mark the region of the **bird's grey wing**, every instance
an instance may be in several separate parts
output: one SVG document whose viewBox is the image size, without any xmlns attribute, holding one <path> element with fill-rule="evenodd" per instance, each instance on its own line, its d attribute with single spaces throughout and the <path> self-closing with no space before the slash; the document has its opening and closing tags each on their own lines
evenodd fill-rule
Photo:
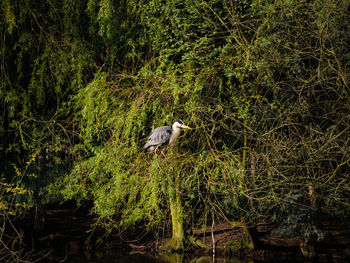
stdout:
<svg viewBox="0 0 350 263">
<path fill-rule="evenodd" d="M 152 146 L 156 146 L 161 145 L 168 143 L 169 140 L 171 136 L 172 130 L 169 126 L 165 126 L 157 128 L 156 128 L 151 134 L 149 137 L 147 142 L 144 147 L 145 151 L 148 148 Z"/>
</svg>

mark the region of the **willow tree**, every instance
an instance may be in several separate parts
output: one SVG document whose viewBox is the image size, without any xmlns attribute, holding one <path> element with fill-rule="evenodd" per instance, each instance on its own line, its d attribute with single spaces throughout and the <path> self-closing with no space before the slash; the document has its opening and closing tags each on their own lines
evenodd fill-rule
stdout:
<svg viewBox="0 0 350 263">
<path fill-rule="evenodd" d="M 106 225 L 119 226 L 128 226 L 143 222 L 153 225 L 159 226 L 169 210 L 172 218 L 173 238 L 169 247 L 176 250 L 183 250 L 186 237 L 184 229 L 185 207 L 188 200 L 196 198 L 198 189 L 199 173 L 195 173 L 195 154 L 199 155 L 198 142 L 191 148 L 186 144 L 179 144 L 174 152 L 167 152 L 165 160 L 157 155 L 151 158 L 140 151 L 144 140 L 154 127 L 171 124 L 176 118 L 180 118 L 194 125 L 204 126 L 195 115 L 204 110 L 198 95 L 204 88 L 203 84 L 205 77 L 195 80 L 191 67 L 187 68 L 185 54 L 191 47 L 189 42 L 183 50 L 178 37 L 188 38 L 175 31 L 171 35 L 166 34 L 174 29 L 166 22 L 183 13 L 190 19 L 184 23 L 191 25 L 191 16 L 196 10 L 187 13 L 182 7 L 165 6 L 153 1 L 147 4 L 136 1 L 118 7 L 109 1 L 95 2 L 90 0 L 88 10 L 90 15 L 97 11 L 98 20 L 91 20 L 92 27 L 98 28 L 98 32 L 108 46 L 108 57 L 114 58 L 115 68 L 107 73 L 104 68 L 96 75 L 94 80 L 74 96 L 73 103 L 80 143 L 75 145 L 76 155 L 81 156 L 71 174 L 64 179 L 66 188 L 64 192 L 67 197 L 83 198 L 92 198 L 94 202 L 94 212 L 103 218 Z M 204 47 L 203 39 L 196 37 L 195 42 Z M 172 20 L 180 27 L 186 26 L 182 21 Z M 126 22 L 119 24 L 115 21 L 124 17 Z M 164 11 L 160 18 L 156 12 Z M 179 65 L 175 64 L 178 59 L 183 60 Z M 200 63 L 205 64 L 208 58 Z"/>
<path fill-rule="evenodd" d="M 348 59 L 343 47 L 349 38 L 341 26 L 347 19 L 348 1 L 341 1 L 341 8 L 328 1 L 319 1 L 290 1 L 285 4 L 280 1 L 243 1 L 238 3 L 230 1 L 169 1 L 167 5 L 158 1 L 140 2 L 132 1 L 116 7 L 111 1 L 89 2 L 90 22 L 106 44 L 110 68 L 104 66 L 91 83 L 80 90 L 74 98 L 76 117 L 80 143 L 76 145 L 77 152 L 82 158 L 76 165 L 65 193 L 69 196 L 94 199 L 95 212 L 120 226 L 146 221 L 156 224 L 161 222 L 168 210 L 172 209 L 175 248 L 182 248 L 184 211 L 194 214 L 196 202 L 191 203 L 191 198 L 198 201 L 205 212 L 210 207 L 215 207 L 215 214 L 231 220 L 246 220 L 253 224 L 260 220 L 274 219 L 282 226 L 287 209 L 298 210 L 298 223 L 317 210 L 314 200 L 316 190 L 319 199 L 330 210 L 335 201 L 342 208 L 349 181 L 347 126 L 348 96 L 348 78 L 345 72 Z M 168 152 L 165 160 L 158 156 L 147 157 L 139 151 L 151 130 L 157 126 L 168 125 L 180 117 L 195 128 L 176 149 L 174 153 Z M 294 197 L 305 210 L 287 206 Z M 298 234 L 307 238 L 309 225 Z M 94 11 L 99 19 L 92 19 Z M 333 201 L 327 193 L 336 197 Z M 121 17 L 124 23 L 117 23 Z"/>
<path fill-rule="evenodd" d="M 185 209 L 185 202 L 195 198 L 200 174 L 194 171 L 197 161 L 191 148 L 191 141 L 195 136 L 189 133 L 173 148 L 165 150 L 165 155 L 150 155 L 143 152 L 142 147 L 151 129 L 162 125 L 171 123 L 176 118 L 188 119 L 190 111 L 183 112 L 175 110 L 186 107 L 186 103 L 176 102 L 172 95 L 170 82 L 163 83 L 164 80 L 158 80 L 156 88 L 148 89 L 144 86 L 148 84 L 143 79 L 119 75 L 107 77 L 103 72 L 95 76 L 95 80 L 91 83 L 76 96 L 76 104 L 81 109 L 77 113 L 80 120 L 81 144 L 76 146 L 84 157 L 89 152 L 94 156 L 82 160 L 76 164 L 71 174 L 61 182 L 65 187 L 64 193 L 69 198 L 73 197 L 78 199 L 92 198 L 94 202 L 93 211 L 100 216 L 105 226 L 120 227 L 129 227 L 133 225 L 142 223 L 152 227 L 159 227 L 170 210 L 173 237 L 167 248 L 174 250 L 184 250 L 186 239 L 184 227 Z M 155 100 L 153 94 L 159 94 Z"/>
<path fill-rule="evenodd" d="M 349 77 L 347 73 L 349 62 L 349 2 L 325 0 L 305 1 L 221 1 L 178 0 L 174 1 L 146 1 L 78 0 L 53 3 L 49 1 L 6 1 L 1 2 L 1 79 L 0 84 L 1 110 L 1 159 L 5 161 L 2 170 L 8 179 L 16 172 L 10 163 L 23 163 L 31 153 L 41 150 L 38 155 L 47 165 L 36 165 L 42 182 L 58 178 L 66 197 L 94 201 L 93 210 L 107 227 L 125 227 L 137 224 L 158 228 L 168 215 L 172 215 L 173 239 L 169 245 L 181 250 L 186 242 L 185 231 L 219 217 L 229 221 L 243 220 L 254 224 L 260 220 L 274 220 L 284 226 L 286 221 L 295 222 L 303 226 L 297 234 L 308 238 L 319 233 L 304 222 L 318 211 L 329 217 L 333 214 L 348 216 L 349 168 Z M 141 150 L 146 138 L 154 127 L 169 125 L 179 117 L 195 129 L 187 133 L 177 145 L 163 156 L 144 154 Z M 37 193 L 48 191 L 37 185 Z M 51 192 L 59 192 L 53 184 Z M 292 205 L 291 199 L 299 205 Z"/>
</svg>

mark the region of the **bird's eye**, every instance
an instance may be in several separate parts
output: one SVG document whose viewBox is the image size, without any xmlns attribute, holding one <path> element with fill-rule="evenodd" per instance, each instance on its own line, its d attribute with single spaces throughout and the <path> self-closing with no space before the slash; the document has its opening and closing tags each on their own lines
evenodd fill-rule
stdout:
<svg viewBox="0 0 350 263">
<path fill-rule="evenodd" d="M 177 120 L 178 123 L 183 124 L 184 124 L 182 120 Z"/>
</svg>

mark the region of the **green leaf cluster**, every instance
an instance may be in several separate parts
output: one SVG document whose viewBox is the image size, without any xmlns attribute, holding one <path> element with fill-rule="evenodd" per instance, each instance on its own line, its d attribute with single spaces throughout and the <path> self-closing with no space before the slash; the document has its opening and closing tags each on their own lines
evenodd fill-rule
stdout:
<svg viewBox="0 0 350 263">
<path fill-rule="evenodd" d="M 172 191 L 181 196 L 184 224 L 190 229 L 206 223 L 211 214 L 231 222 L 239 220 L 253 224 L 262 220 L 275 220 L 284 228 L 286 215 L 294 222 L 307 215 L 311 222 L 298 232 L 309 240 L 316 230 L 311 226 L 316 216 L 331 217 L 348 217 L 350 188 L 349 171 L 349 110 L 350 106 L 349 79 L 349 1 L 316 0 L 312 1 L 247 0 L 243 1 L 151 0 L 112 1 L 82 0 L 55 2 L 54 1 L 2 1 L 1 8 L 1 78 L 0 85 L 1 111 L 1 156 L 7 176 L 13 164 L 23 162 L 23 157 L 40 149 L 45 165 L 38 163 L 36 168 L 44 180 L 36 186 L 40 193 L 38 199 L 48 195 L 62 194 L 67 199 L 74 198 L 81 202 L 92 199 L 94 205 L 92 210 L 108 228 L 129 226 L 139 224 L 160 228 L 169 213 Z M 170 124 L 179 118 L 194 129 L 183 134 L 174 148 L 164 150 L 164 155 L 148 155 L 142 152 L 142 147 L 151 131 L 157 127 Z M 296 192 L 299 198 L 291 201 Z M 304 208 L 297 210 L 295 203 Z"/>
</svg>

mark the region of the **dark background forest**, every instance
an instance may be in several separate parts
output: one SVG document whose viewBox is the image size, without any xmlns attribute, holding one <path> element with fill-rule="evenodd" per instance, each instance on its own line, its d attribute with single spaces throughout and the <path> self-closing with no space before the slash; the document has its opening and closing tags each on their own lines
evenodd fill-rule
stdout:
<svg viewBox="0 0 350 263">
<path fill-rule="evenodd" d="M 350 214 L 350 70 L 350 2 L 346 0 L 213 0 L 209 1 L 189 0 L 158 1 L 128 0 L 40 0 L 2 0 L 0 6 L 0 214 L 2 223 L 39 212 L 45 207 L 72 199 L 79 205 L 89 202 L 99 225 L 111 231 L 140 225 L 159 236 L 171 216 L 173 239 L 168 245 L 177 251 L 184 248 L 190 231 L 215 221 L 240 222 L 252 227 L 259 222 L 276 222 L 280 234 L 299 237 L 306 243 L 318 242 L 324 237 L 317 223 L 323 220 L 346 220 Z M 183 133 L 174 147 L 165 149 L 163 154 L 146 154 L 141 150 L 153 128 L 171 124 L 178 118 L 194 129 Z"/>
</svg>

